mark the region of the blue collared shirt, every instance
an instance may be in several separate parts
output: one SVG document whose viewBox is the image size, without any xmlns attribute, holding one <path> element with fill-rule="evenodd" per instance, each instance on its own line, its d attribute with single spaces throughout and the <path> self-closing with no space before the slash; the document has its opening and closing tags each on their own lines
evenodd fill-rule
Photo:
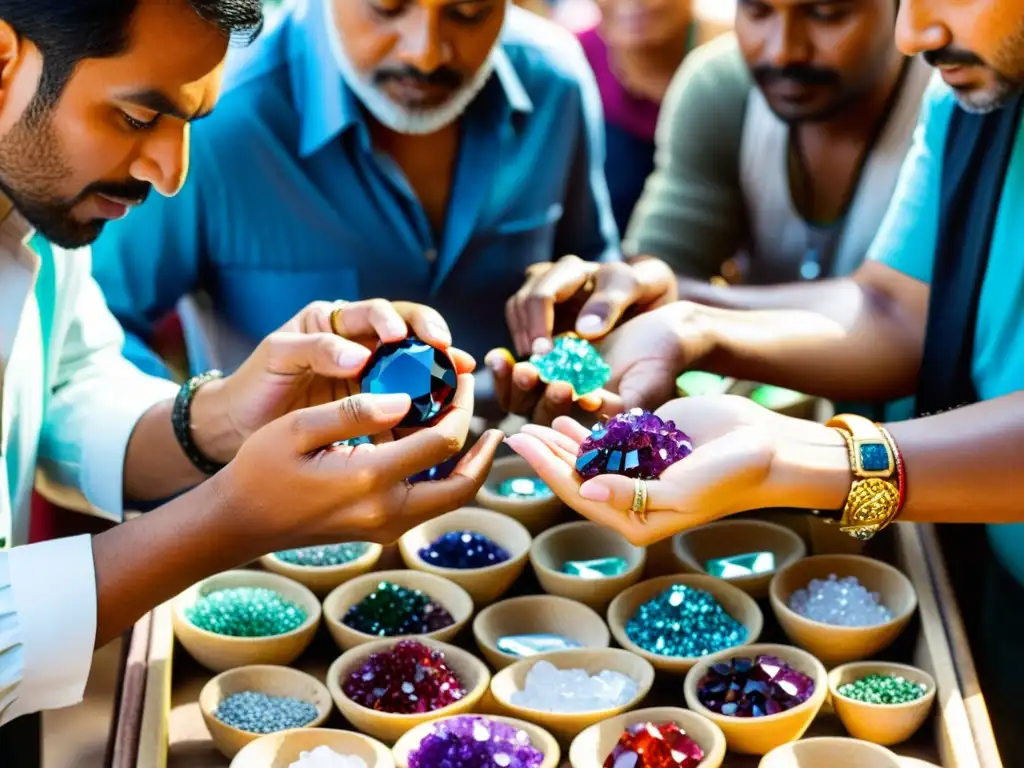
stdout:
<svg viewBox="0 0 1024 768">
<path fill-rule="evenodd" d="M 511 8 L 495 57 L 495 74 L 460 119 L 461 138 L 446 224 L 438 241 L 424 211 L 397 166 L 374 149 L 363 110 L 346 85 L 332 57 L 321 0 L 305 0 L 228 65 L 224 94 L 213 116 L 192 126 L 191 173 L 180 195 L 171 199 L 154 196 L 124 220 L 110 225 L 94 248 L 94 273 L 129 336 L 125 354 L 148 371 L 163 368 L 145 344 L 155 323 L 189 293 L 207 292 L 218 319 L 252 346 L 310 301 L 380 297 L 431 304 L 449 321 L 456 344 L 476 355 L 509 343 L 504 303 L 521 285 L 528 265 L 572 253 L 589 260 L 618 258 L 618 237 L 603 171 L 604 145 L 600 96 L 579 44 L 570 33 L 519 8 Z"/>
</svg>

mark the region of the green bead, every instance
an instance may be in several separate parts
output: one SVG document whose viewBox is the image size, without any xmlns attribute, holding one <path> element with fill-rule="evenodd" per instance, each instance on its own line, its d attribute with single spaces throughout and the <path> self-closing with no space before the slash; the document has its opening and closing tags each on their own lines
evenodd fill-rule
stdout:
<svg viewBox="0 0 1024 768">
<path fill-rule="evenodd" d="M 306 621 L 306 611 L 274 591 L 266 588 L 238 587 L 211 591 L 201 594 L 194 604 L 185 610 L 186 618 L 197 628 L 217 634 L 238 637 L 264 637 L 280 635 L 293 631 Z"/>
<path fill-rule="evenodd" d="M 532 355 L 529 362 L 537 368 L 541 380 L 547 383 L 562 381 L 570 384 L 576 395 L 583 395 L 601 388 L 605 385 L 610 377 L 611 370 L 599 353 L 588 341 L 572 334 L 566 334 L 553 339 L 553 350 L 545 355 Z"/>
<path fill-rule="evenodd" d="M 774 410 L 790 407 L 807 397 L 802 393 L 787 389 L 766 385 L 756 388 L 750 397 L 754 402 L 766 408 Z"/>
<path fill-rule="evenodd" d="M 496 491 L 498 495 L 508 498 L 550 498 L 554 495 L 550 488 L 539 478 L 529 477 L 517 477 L 504 479 L 497 487 Z"/>
<path fill-rule="evenodd" d="M 869 675 L 841 686 L 838 691 L 841 696 L 866 703 L 885 705 L 896 705 L 908 703 L 919 699 L 927 693 L 927 686 L 896 675 Z"/>
<path fill-rule="evenodd" d="M 723 394 L 725 389 L 725 378 L 719 375 L 698 371 L 688 371 L 679 376 L 676 381 L 677 389 L 687 396 L 701 396 Z"/>
<path fill-rule="evenodd" d="M 594 580 L 622 575 L 628 570 L 630 564 L 622 557 L 607 557 L 603 558 L 581 561 L 566 561 L 561 568 L 563 573 L 581 578 Z"/>
<path fill-rule="evenodd" d="M 761 574 L 770 572 L 775 569 L 775 555 L 771 552 L 752 552 L 754 553 L 743 554 L 708 560 L 704 567 L 707 573 L 718 578 L 729 579 Z"/>
<path fill-rule="evenodd" d="M 294 565 L 308 567 L 327 567 L 341 565 L 354 561 L 363 556 L 368 551 L 370 544 L 363 542 L 349 542 L 340 544 L 310 547 L 283 551 L 275 553 L 274 557 L 283 562 Z"/>
</svg>

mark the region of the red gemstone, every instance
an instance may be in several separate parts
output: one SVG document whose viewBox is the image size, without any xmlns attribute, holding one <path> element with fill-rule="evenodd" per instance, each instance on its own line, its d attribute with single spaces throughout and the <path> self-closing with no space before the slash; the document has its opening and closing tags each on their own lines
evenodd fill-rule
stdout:
<svg viewBox="0 0 1024 768">
<path fill-rule="evenodd" d="M 351 700 L 365 707 L 394 714 L 417 714 L 434 711 L 460 700 L 467 692 L 453 671 L 447 666 L 443 652 L 433 650 L 418 641 L 406 640 L 397 643 L 392 650 L 371 655 L 366 662 L 343 682 L 343 691 Z"/>
<path fill-rule="evenodd" d="M 657 724 L 651 723 L 639 723 L 632 725 L 624 731 L 618 743 L 603 763 L 603 768 L 696 768 L 704 758 L 704 753 L 701 747 L 674 722 Z"/>
</svg>

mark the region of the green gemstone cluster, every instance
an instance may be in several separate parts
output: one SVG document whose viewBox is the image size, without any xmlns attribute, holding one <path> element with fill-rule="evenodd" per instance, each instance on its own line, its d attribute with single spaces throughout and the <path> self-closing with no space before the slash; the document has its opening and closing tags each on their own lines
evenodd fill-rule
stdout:
<svg viewBox="0 0 1024 768">
<path fill-rule="evenodd" d="M 349 563 L 363 556 L 369 550 L 369 544 L 362 542 L 349 542 L 340 544 L 321 546 L 315 546 L 278 552 L 273 556 L 278 560 L 292 565 L 308 567 L 328 567 L 341 565 Z"/>
<path fill-rule="evenodd" d="M 927 686 L 896 675 L 881 675 L 873 674 L 853 681 L 838 688 L 839 694 L 847 698 L 866 703 L 889 705 L 898 705 L 912 702 L 919 699 L 927 693 Z"/>
<path fill-rule="evenodd" d="M 307 617 L 305 610 L 271 589 L 252 587 L 237 587 L 217 590 L 201 595 L 193 605 L 185 609 L 185 616 L 197 628 L 217 634 L 235 637 L 265 637 L 281 635 L 293 631 L 303 624 Z"/>
<path fill-rule="evenodd" d="M 567 334 L 554 338 L 553 348 L 548 354 L 531 356 L 530 362 L 538 370 L 541 380 L 547 383 L 561 381 L 569 383 L 576 395 L 582 395 L 598 390 L 606 384 L 612 372 L 595 347 L 586 340 L 572 334 Z"/>
</svg>

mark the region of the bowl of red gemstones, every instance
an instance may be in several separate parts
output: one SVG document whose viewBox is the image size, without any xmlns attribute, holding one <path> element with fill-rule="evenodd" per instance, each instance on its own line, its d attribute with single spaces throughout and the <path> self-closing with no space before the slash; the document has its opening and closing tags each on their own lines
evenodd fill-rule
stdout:
<svg viewBox="0 0 1024 768">
<path fill-rule="evenodd" d="M 364 367 L 360 382 L 362 392 L 374 394 L 408 394 L 412 401 L 411 409 L 399 424 L 399 428 L 421 428 L 431 425 L 447 410 L 454 400 L 457 383 L 457 375 L 454 363 L 447 352 L 429 345 L 415 336 L 411 335 L 401 341 L 380 344 Z"/>
<path fill-rule="evenodd" d="M 726 753 L 726 740 L 720 728 L 703 716 L 682 708 L 660 707 L 637 710 L 613 717 L 589 727 L 574 739 L 569 750 L 569 758 L 572 768 L 704 768 L 720 768 Z"/>
<path fill-rule="evenodd" d="M 394 761 L 390 751 L 384 744 L 372 738 L 352 731 L 317 728 L 304 728 L 275 733 L 260 737 L 242 749 L 231 763 L 231 768 L 317 768 L 325 765 L 341 768 L 394 768 Z"/>
<path fill-rule="evenodd" d="M 499 716 L 459 715 L 425 723 L 409 731 L 395 744 L 393 754 L 397 768 L 444 768 L 451 765 L 466 768 L 557 768 L 561 755 L 559 744 L 545 729 L 526 721 Z"/>
<path fill-rule="evenodd" d="M 532 535 L 538 535 L 560 519 L 564 509 L 563 502 L 554 493 L 536 474 L 526 460 L 517 455 L 500 457 L 493 462 L 486 481 L 477 493 L 476 502 L 479 506 L 504 514 L 521 522 Z"/>
<path fill-rule="evenodd" d="M 514 519 L 490 510 L 468 507 L 453 511 L 423 523 L 404 534 L 399 541 L 399 550 L 407 567 L 447 578 L 467 591 L 477 607 L 489 604 L 504 594 L 522 573 L 526 565 L 532 539 L 526 528 Z"/>
<path fill-rule="evenodd" d="M 743 591 L 727 582 L 707 575 L 680 574 L 646 580 L 622 592 L 609 606 L 607 618 L 613 636 L 620 646 L 645 658 L 660 672 L 683 675 L 702 659 L 716 653 L 740 647 L 757 641 L 763 628 L 763 615 L 756 601 Z"/>
<path fill-rule="evenodd" d="M 684 694 L 688 708 L 711 720 L 723 730 L 730 751 L 746 754 L 763 755 L 782 744 L 799 739 L 811 724 L 826 699 L 828 691 L 826 670 L 819 660 L 799 648 L 781 645 L 757 644 L 713 655 L 697 663 L 685 677 Z"/>
<path fill-rule="evenodd" d="M 396 570 L 369 573 L 346 582 L 330 593 L 323 603 L 325 622 L 332 637 L 342 651 L 379 639 L 412 636 L 424 637 L 444 642 L 454 638 L 468 622 L 474 611 L 473 600 L 463 588 L 444 577 L 420 571 Z"/>
<path fill-rule="evenodd" d="M 443 717 L 471 712 L 487 691 L 491 679 L 487 667 L 472 654 L 454 646 L 423 638 L 384 640 L 365 644 L 346 652 L 331 665 L 327 678 L 327 685 L 339 710 L 356 729 L 390 744 L 417 725 Z"/>
<path fill-rule="evenodd" d="M 875 559 L 857 555 L 819 555 L 802 559 L 779 571 L 771 582 L 769 592 L 772 608 L 786 636 L 795 644 L 809 651 L 830 667 L 849 662 L 870 658 L 889 647 L 903 632 L 917 608 L 916 592 L 909 578 L 893 566 Z"/>
<path fill-rule="evenodd" d="M 263 569 L 288 577 L 302 584 L 322 598 L 339 585 L 371 570 L 380 559 L 383 549 L 380 544 L 365 542 L 346 542 L 338 544 L 314 546 L 271 553 L 259 559 Z"/>
<path fill-rule="evenodd" d="M 615 474 L 645 480 L 657 479 L 668 467 L 692 454 L 693 444 L 689 437 L 671 421 L 665 421 L 651 412 L 636 408 L 620 414 L 594 426 L 590 435 L 581 443 L 576 464 L 576 471 L 583 479 L 591 479 L 602 474 Z"/>
<path fill-rule="evenodd" d="M 654 682 L 654 669 L 647 661 L 625 650 L 608 648 L 582 648 L 549 653 L 537 658 L 526 658 L 498 672 L 492 679 L 490 691 L 500 713 L 541 725 L 551 732 L 566 747 L 575 736 L 592 724 L 627 711 L 644 699 Z"/>
<path fill-rule="evenodd" d="M 899 768 L 905 764 L 897 755 L 884 747 L 861 740 L 838 737 L 818 737 L 784 744 L 771 751 L 760 761 L 759 768 L 873 768 Z"/>
<path fill-rule="evenodd" d="M 175 636 L 194 659 L 207 668 L 216 672 L 254 664 L 288 665 L 302 654 L 314 637 L 321 618 L 321 603 L 309 589 L 281 575 L 254 570 L 235 570 L 221 573 L 199 582 L 175 598 L 172 605 L 172 620 Z"/>
</svg>

